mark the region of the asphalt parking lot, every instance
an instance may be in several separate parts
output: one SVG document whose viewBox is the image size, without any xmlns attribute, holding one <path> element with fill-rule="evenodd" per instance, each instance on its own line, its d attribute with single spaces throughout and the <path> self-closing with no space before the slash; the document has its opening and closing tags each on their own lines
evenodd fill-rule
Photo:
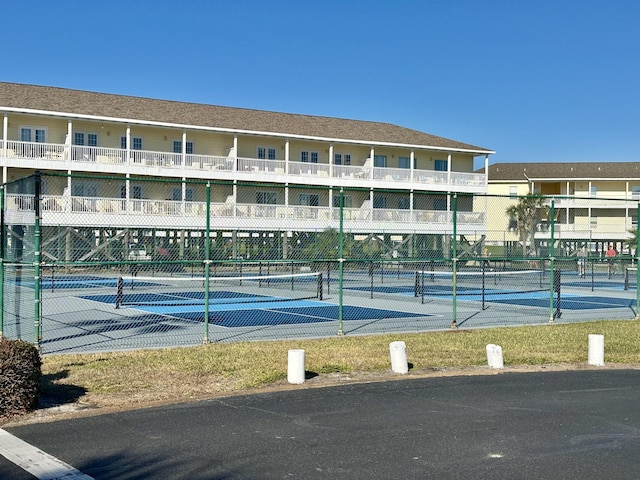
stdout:
<svg viewBox="0 0 640 480">
<path fill-rule="evenodd" d="M 504 373 L 488 375 L 413 379 L 322 388 L 302 388 L 285 391 L 233 397 L 7 428 L 11 433 L 96 479 L 321 479 L 332 478 L 359 479 L 435 478 L 476 479 L 640 479 L 640 370 L 614 370 L 604 369 L 560 372 Z M 35 478 L 2 459 L 0 471 L 1 478 Z"/>
</svg>

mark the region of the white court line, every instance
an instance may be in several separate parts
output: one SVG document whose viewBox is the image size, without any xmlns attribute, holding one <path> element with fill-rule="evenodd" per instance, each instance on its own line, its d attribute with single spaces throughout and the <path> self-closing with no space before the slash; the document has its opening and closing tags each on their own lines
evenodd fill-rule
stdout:
<svg viewBox="0 0 640 480">
<path fill-rule="evenodd" d="M 12 462 L 28 472 L 40 480 L 94 480 L 93 478 L 83 473 L 69 465 L 10 434 L 4 430 L 0 429 L 0 454 Z"/>
</svg>

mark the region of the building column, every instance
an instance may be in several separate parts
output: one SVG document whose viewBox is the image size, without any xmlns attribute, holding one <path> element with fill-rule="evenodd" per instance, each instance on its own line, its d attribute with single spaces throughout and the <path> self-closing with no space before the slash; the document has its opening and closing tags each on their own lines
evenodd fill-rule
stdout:
<svg viewBox="0 0 640 480">
<path fill-rule="evenodd" d="M 3 129 L 2 138 L 3 142 L 2 157 L 6 157 L 7 150 L 8 128 L 8 116 L 5 111 L 3 119 Z M 6 164 L 3 167 L 2 178 L 3 184 L 6 184 L 8 180 L 8 170 Z"/>
<path fill-rule="evenodd" d="M 333 177 L 334 163 L 334 145 L 330 143 L 329 148 L 329 177 L 331 178 Z"/>
<path fill-rule="evenodd" d="M 288 176 L 289 171 L 290 151 L 290 143 L 288 139 L 285 142 L 285 172 Z"/>
<path fill-rule="evenodd" d="M 415 161 L 415 150 L 411 150 L 410 155 L 410 180 L 413 181 Z"/>
<path fill-rule="evenodd" d="M 371 172 L 369 178 L 369 179 L 373 179 L 373 175 L 375 167 L 375 149 L 372 147 L 370 151 L 371 167 Z"/>
<path fill-rule="evenodd" d="M 71 149 L 73 144 L 72 139 L 73 126 L 72 121 L 69 120 L 67 126 L 67 133 L 65 139 L 65 149 L 67 153 L 65 161 L 66 160 L 69 166 L 69 170 L 71 171 L 72 153 Z"/>
<path fill-rule="evenodd" d="M 237 191 L 238 187 L 237 186 L 237 180 L 234 180 L 233 183 L 232 196 L 233 194 L 234 206 L 233 217 L 237 217 L 237 202 L 238 204 Z M 235 246 L 235 242 L 234 240 L 234 244 Z"/>
<path fill-rule="evenodd" d="M 183 130 L 182 134 L 181 145 L 181 155 L 182 169 L 184 170 L 186 166 L 186 151 L 187 135 L 186 131 Z M 183 195 L 183 200 L 184 198 L 184 193 Z"/>
<path fill-rule="evenodd" d="M 127 125 L 126 130 L 126 148 L 125 146 L 127 164 L 130 164 L 130 160 L 131 140 L 131 129 L 130 125 Z"/>
<path fill-rule="evenodd" d="M 485 155 L 484 163 L 485 179 L 485 187 L 488 188 L 488 184 L 489 168 L 489 155 Z"/>
</svg>

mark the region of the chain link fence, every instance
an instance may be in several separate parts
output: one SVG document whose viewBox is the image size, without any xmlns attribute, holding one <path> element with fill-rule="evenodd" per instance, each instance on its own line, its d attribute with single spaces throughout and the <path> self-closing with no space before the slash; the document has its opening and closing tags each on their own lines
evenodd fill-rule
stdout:
<svg viewBox="0 0 640 480">
<path fill-rule="evenodd" d="M 113 176 L 37 174 L 2 186 L 1 334 L 8 338 L 21 338 L 37 344 L 43 353 L 149 348 L 218 342 L 368 334 L 609 319 L 634 319 L 637 315 L 637 202 L 596 198 L 580 203 L 580 199 L 556 196 L 480 196 L 355 188 L 326 189 L 299 185 L 243 184 L 238 182 L 168 181 Z"/>
</svg>

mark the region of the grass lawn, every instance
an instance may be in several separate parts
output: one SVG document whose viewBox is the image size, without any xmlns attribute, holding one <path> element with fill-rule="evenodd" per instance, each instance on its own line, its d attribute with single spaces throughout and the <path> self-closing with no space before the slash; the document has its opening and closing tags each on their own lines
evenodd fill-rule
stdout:
<svg viewBox="0 0 640 480">
<path fill-rule="evenodd" d="M 464 374 L 493 371 L 487 367 L 486 345 L 492 343 L 502 346 L 506 370 L 529 366 L 587 366 L 588 334 L 600 334 L 605 336 L 605 361 L 607 365 L 640 365 L 640 321 L 603 321 L 576 324 L 552 324 L 540 326 L 447 331 L 412 334 L 399 334 L 362 337 L 350 336 L 313 340 L 277 341 L 213 344 L 184 348 L 91 354 L 53 355 L 43 357 L 42 397 L 59 404 L 73 402 L 99 407 L 129 408 L 163 402 L 174 402 L 274 388 L 287 388 L 287 353 L 289 349 L 304 349 L 308 385 L 321 385 L 347 381 L 367 381 L 398 377 L 390 372 L 389 342 L 405 340 L 410 368 L 408 377 L 449 372 Z"/>
</svg>

